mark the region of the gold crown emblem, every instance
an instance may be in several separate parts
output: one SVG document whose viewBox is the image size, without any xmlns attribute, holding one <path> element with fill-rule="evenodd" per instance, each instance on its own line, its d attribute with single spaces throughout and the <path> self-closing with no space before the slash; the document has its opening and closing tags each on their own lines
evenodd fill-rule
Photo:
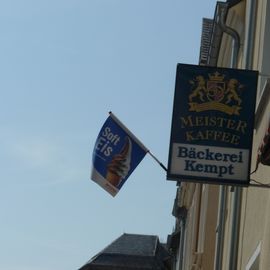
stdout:
<svg viewBox="0 0 270 270">
<path fill-rule="evenodd" d="M 224 77 L 226 76 L 220 74 L 219 72 L 216 72 L 214 73 L 211 75 L 212 74 L 208 74 L 209 79 L 212 81 L 220 81 L 218 82 L 224 81 Z"/>
<path fill-rule="evenodd" d="M 191 91 L 189 98 L 190 111 L 194 111 L 198 112 L 210 110 L 215 110 L 223 112 L 229 114 L 233 114 L 238 115 L 241 108 L 242 101 L 238 94 L 239 89 L 243 87 L 238 81 L 237 79 L 231 78 L 225 80 L 225 76 L 217 71 L 211 74 L 208 74 L 208 79 L 201 75 L 197 75 L 194 79 L 189 81 L 192 86 Z"/>
</svg>

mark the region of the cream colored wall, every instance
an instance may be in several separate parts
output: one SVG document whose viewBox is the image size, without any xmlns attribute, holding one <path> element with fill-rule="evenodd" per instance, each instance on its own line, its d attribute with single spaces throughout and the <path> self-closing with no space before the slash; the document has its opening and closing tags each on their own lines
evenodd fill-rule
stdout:
<svg viewBox="0 0 270 270">
<path fill-rule="evenodd" d="M 209 186 L 208 200 L 206 205 L 201 201 L 202 197 L 199 191 L 199 184 L 189 184 L 185 184 L 186 191 L 183 195 L 183 202 L 187 207 L 189 211 L 186 227 L 185 252 L 184 256 L 185 264 L 184 269 L 188 270 L 192 269 L 192 265 L 199 261 L 200 269 L 205 270 L 209 270 L 214 269 L 213 263 L 215 250 L 214 249 L 218 201 L 218 189 L 214 186 Z M 242 196 L 241 215 L 238 254 L 238 265 L 237 270 L 246 270 L 246 266 L 250 262 L 255 251 L 260 247 L 260 270 L 265 270 L 270 269 L 270 189 L 249 187 L 243 189 Z M 263 34 L 265 30 L 265 16 L 267 0 L 258 0 L 257 15 L 253 61 L 253 70 L 260 70 L 262 64 L 264 59 L 263 52 L 266 48 Z M 245 39 L 246 15 L 246 1 L 241 1 L 239 4 L 230 9 L 227 20 L 228 25 L 239 32 L 241 40 L 241 44 L 239 56 L 238 68 L 244 68 L 244 59 L 243 50 Z M 223 262 L 223 270 L 229 270 L 229 258 L 232 215 L 233 194 L 228 187 L 227 200 Z M 270 105 L 269 103 L 254 135 L 254 140 L 252 162 L 252 169 L 254 169 L 256 162 L 257 150 L 265 132 L 270 116 Z M 229 67 L 231 57 L 231 39 L 228 35 L 224 35 L 223 37 L 218 60 L 218 66 L 223 67 Z M 251 177 L 254 179 L 264 183 L 270 183 L 270 167 L 260 165 L 258 171 Z M 206 215 L 198 214 L 206 210 Z M 197 256 L 198 251 L 203 256 Z M 268 0 L 268 5 L 270 5 L 270 0 Z M 198 221 L 198 215 L 201 217 Z M 258 87 L 261 89 L 262 85 Z"/>
<path fill-rule="evenodd" d="M 197 207 L 198 203 L 197 202 L 199 184 L 184 182 L 181 185 L 181 192 L 180 196 L 181 200 L 181 206 L 185 207 L 188 211 L 185 228 L 184 252 L 183 257 L 183 269 L 191 269 L 192 265 L 194 261 L 194 244 L 196 237 L 196 231 L 197 225 L 196 227 L 197 219 Z"/>
<path fill-rule="evenodd" d="M 183 187 L 181 196 L 186 203 L 185 206 L 188 209 L 188 213 L 186 225 L 185 237 L 184 270 L 198 269 L 207 270 L 213 269 L 214 265 L 215 238 L 216 236 L 217 213 L 218 207 L 218 186 L 210 185 L 205 185 L 190 183 L 182 183 Z"/>
<path fill-rule="evenodd" d="M 241 229 L 242 233 L 241 238 L 241 245 L 243 246 L 240 258 L 241 269 L 243 269 L 254 252 L 259 243 L 261 242 L 260 269 L 270 269 L 270 189 L 260 188 L 253 188 L 249 187 L 244 193 L 242 207 Z M 270 27 L 266 20 L 267 16 L 265 12 L 269 12 L 270 0 L 258 0 L 258 5 L 256 30 L 254 54 L 254 69 L 261 71 L 265 66 L 265 59 L 268 58 L 270 48 L 265 46 L 270 44 L 266 42 L 264 35 L 266 27 Z M 257 156 L 257 151 L 267 128 L 269 121 L 270 106 L 268 101 L 262 118 L 257 126 L 258 127 L 254 134 L 253 155 L 252 160 L 253 168 L 255 167 Z M 253 174 L 251 178 L 263 183 L 270 183 L 270 167 L 262 165 L 259 165 L 257 172 Z M 257 102 L 260 102 L 260 96 L 262 92 L 262 88 L 265 82 L 265 78 L 259 77 L 258 95 Z"/>
<path fill-rule="evenodd" d="M 225 225 L 224 241 L 223 256 L 222 265 L 222 269 L 229 269 L 229 253 L 231 229 L 231 224 L 232 220 L 231 216 L 232 210 L 232 193 L 230 192 L 231 188 L 232 187 L 228 187 L 227 197 L 227 201 Z"/>
<path fill-rule="evenodd" d="M 241 232 L 239 242 L 239 265 L 242 267 L 238 269 L 244 269 L 259 243 L 262 242 L 262 250 L 266 251 L 264 247 L 266 242 L 269 242 L 269 238 L 265 238 L 265 226 L 269 225 L 269 219 L 267 223 L 267 218 L 268 212 L 267 207 L 269 203 L 269 191 L 258 188 L 246 188 L 243 193 L 243 197 L 241 219 Z M 269 263 L 267 268 L 262 266 L 261 269 L 270 269 Z M 261 260 L 263 260 L 263 256 L 261 254 Z"/>
<path fill-rule="evenodd" d="M 254 51 L 254 55 L 253 59 L 254 67 L 258 69 L 262 60 L 261 57 L 261 51 L 263 48 L 263 37 L 264 23 L 265 21 L 264 16 L 266 16 L 262 13 L 264 13 L 266 1 L 262 0 L 261 1 L 257 1 L 258 3 L 258 7 L 256 22 L 255 38 Z"/>
<path fill-rule="evenodd" d="M 215 253 L 216 229 L 217 221 L 218 203 L 219 187 L 215 185 L 208 185 L 208 193 L 207 204 L 205 207 L 207 208 L 207 212 L 205 218 L 205 229 L 203 233 L 204 233 L 204 246 L 202 260 L 202 269 L 214 269 L 214 258 L 213 254 Z"/>
<path fill-rule="evenodd" d="M 270 269 L 270 193 L 270 189 L 264 188 L 254 188 L 250 187 L 244 191 L 243 195 L 241 219 L 241 232 L 242 232 L 240 240 L 242 248 L 241 250 L 240 261 L 241 269 L 245 269 L 245 266 L 254 252 L 258 244 L 261 242 L 260 269 Z M 259 122 L 258 127 L 254 134 L 253 152 L 252 161 L 252 168 L 255 169 L 257 158 L 257 152 L 267 129 L 269 121 L 270 103 L 265 107 L 265 112 Z M 260 164 L 257 171 L 250 178 L 266 184 L 270 183 L 270 167 Z"/>
<path fill-rule="evenodd" d="M 261 243 L 260 266 L 260 270 L 265 270 L 270 269 L 270 189 L 249 187 L 243 189 L 242 198 L 241 218 L 240 229 L 238 264 L 237 270 L 245 270 L 246 266 L 260 243 Z M 263 34 L 265 30 L 265 16 L 267 0 L 258 0 L 258 5 L 254 53 L 254 57 L 253 61 L 254 65 L 253 69 L 260 70 L 264 58 L 262 53 L 265 45 Z M 228 268 L 231 227 L 232 199 L 232 193 L 228 191 L 227 212 L 225 230 L 223 265 L 223 270 L 232 270 Z M 243 24 L 245 21 L 245 1 L 241 1 L 241 5 L 237 5 L 230 13 L 228 17 L 228 22 L 232 28 L 240 30 L 241 44 L 245 41 Z M 254 140 L 252 162 L 252 168 L 254 169 L 256 162 L 257 154 L 257 150 L 263 138 L 269 119 L 270 105 L 268 104 L 265 110 L 265 113 L 254 135 Z M 224 36 L 220 52 L 219 62 L 219 66 L 228 66 L 228 57 L 231 46 L 231 42 L 230 38 Z M 270 167 L 260 165 L 258 170 L 251 178 L 264 183 L 270 183 Z M 240 51 L 239 64 L 238 68 L 242 68 L 243 62 L 243 46 L 241 46 Z M 270 0 L 267 4 L 270 5 Z M 259 88 L 263 87 L 260 84 Z"/>
<path fill-rule="evenodd" d="M 266 0 L 261 0 L 256 2 L 258 2 L 258 10 L 256 23 L 257 21 L 256 28 L 255 44 L 254 65 L 254 69 L 258 69 L 261 73 L 270 75 L 269 58 L 270 58 L 269 47 L 270 43 L 269 38 L 265 38 L 264 34 L 266 30 L 267 27 L 268 29 L 268 34 L 269 32 L 269 25 L 270 21 L 269 14 L 270 2 Z M 265 76 L 261 76 L 260 78 L 259 76 L 259 88 L 257 101 L 259 101 L 266 78 Z"/>
</svg>

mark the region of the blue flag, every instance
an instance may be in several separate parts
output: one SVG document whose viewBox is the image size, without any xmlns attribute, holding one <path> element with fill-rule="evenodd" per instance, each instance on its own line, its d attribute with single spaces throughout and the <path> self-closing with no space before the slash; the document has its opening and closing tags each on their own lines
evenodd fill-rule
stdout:
<svg viewBox="0 0 270 270">
<path fill-rule="evenodd" d="M 98 137 L 95 144 L 92 160 L 92 168 L 91 179 L 98 184 L 113 196 L 115 196 L 131 174 L 144 157 L 148 151 L 148 150 L 120 121 L 116 116 L 111 113 L 105 122 L 99 133 Z"/>
</svg>

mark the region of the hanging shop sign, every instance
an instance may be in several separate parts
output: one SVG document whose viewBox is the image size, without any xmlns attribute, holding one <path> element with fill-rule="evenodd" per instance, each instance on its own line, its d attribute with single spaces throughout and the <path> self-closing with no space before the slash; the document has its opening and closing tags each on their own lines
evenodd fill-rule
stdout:
<svg viewBox="0 0 270 270">
<path fill-rule="evenodd" d="M 172 121 L 168 166 L 167 179 L 173 180 L 227 184 L 248 185 L 249 181 L 254 120 L 258 72 L 256 71 L 200 66 L 183 64 L 178 64 L 177 69 L 173 112 Z"/>
</svg>

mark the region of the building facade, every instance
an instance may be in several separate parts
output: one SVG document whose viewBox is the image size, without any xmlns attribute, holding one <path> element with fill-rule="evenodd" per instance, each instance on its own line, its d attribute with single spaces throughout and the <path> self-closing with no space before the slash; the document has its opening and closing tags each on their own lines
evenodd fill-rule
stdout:
<svg viewBox="0 0 270 270">
<path fill-rule="evenodd" d="M 223 67 L 232 67 L 240 69 L 255 70 L 259 72 L 257 93 L 251 169 L 251 186 L 244 188 L 240 187 L 212 185 L 195 183 L 179 182 L 173 212 L 176 219 L 175 232 L 170 236 L 169 247 L 174 257 L 173 269 L 180 270 L 265 270 L 270 269 L 270 167 L 261 163 L 257 165 L 258 151 L 269 126 L 270 106 L 270 0 L 229 0 L 225 2 L 217 2 L 213 19 L 203 19 L 199 65 Z"/>
</svg>

